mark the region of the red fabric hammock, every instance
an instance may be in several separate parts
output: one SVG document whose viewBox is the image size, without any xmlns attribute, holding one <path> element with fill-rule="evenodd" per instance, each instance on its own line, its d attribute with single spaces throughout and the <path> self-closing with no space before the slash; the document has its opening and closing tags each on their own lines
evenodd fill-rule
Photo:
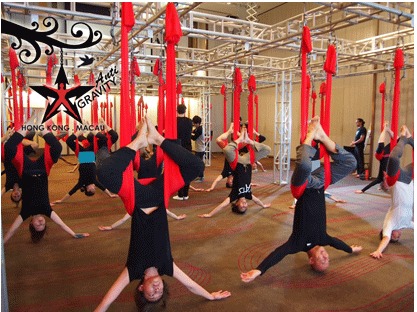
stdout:
<svg viewBox="0 0 417 312">
<path fill-rule="evenodd" d="M 330 133 L 330 108 L 331 102 L 332 80 L 332 75 L 336 74 L 336 66 L 337 58 L 336 49 L 334 45 L 329 45 L 327 50 L 326 59 L 325 63 L 323 67 L 327 74 L 326 83 L 326 98 L 325 105 L 324 118 L 321 122 L 324 130 L 327 135 L 331 134 Z M 319 147 L 324 150 L 324 159 L 325 181 L 325 190 L 330 185 L 331 181 L 331 177 L 330 158 L 328 152 L 323 146 Z"/>
<path fill-rule="evenodd" d="M 394 134 L 390 142 L 390 147 L 391 151 L 395 146 L 397 141 L 398 131 L 399 115 L 400 93 L 401 68 L 404 66 L 404 62 L 403 51 L 399 47 L 396 51 L 394 60 L 395 76 L 394 93 L 392 109 L 391 128 Z"/>
<path fill-rule="evenodd" d="M 314 117 L 316 113 L 316 103 L 317 95 L 315 91 L 313 90 L 311 94 L 312 102 L 312 115 L 310 116 Z"/>
<path fill-rule="evenodd" d="M 385 82 L 384 82 L 380 84 L 379 91 L 381 94 L 381 116 L 380 131 L 382 132 L 384 128 L 385 114 L 385 95 L 386 89 Z"/>
<path fill-rule="evenodd" d="M 233 140 L 235 140 L 238 138 L 238 134 L 240 126 L 240 95 L 242 91 L 242 76 L 239 68 L 236 67 L 234 73 L 234 77 L 233 82 L 234 86 L 233 97 L 233 119 L 234 123 L 233 136 Z"/>
<path fill-rule="evenodd" d="M 254 99 L 256 111 L 255 122 L 255 128 L 256 132 L 260 133 L 259 132 L 259 102 L 258 95 L 256 94 Z M 257 137 L 257 140 L 259 140 L 259 137 Z"/>
<path fill-rule="evenodd" d="M 253 121 L 254 117 L 253 118 L 254 102 L 254 93 L 256 90 L 256 80 L 254 75 L 250 75 L 249 79 L 248 80 L 248 88 L 249 92 L 248 101 L 248 130 L 247 128 L 249 138 L 253 141 L 253 135 L 254 125 Z M 248 146 L 248 148 L 250 155 L 250 161 L 252 165 L 255 161 L 255 153 L 252 147 L 253 146 Z"/>
<path fill-rule="evenodd" d="M 177 105 L 180 105 L 180 96 L 182 93 L 182 85 L 180 81 L 178 81 L 176 90 L 177 96 Z"/>
<path fill-rule="evenodd" d="M 24 113 L 23 100 L 23 90 L 26 84 L 25 78 L 24 77 L 22 71 L 19 70 L 18 73 L 18 77 L 19 95 L 19 114 L 20 124 L 24 125 L 23 124 L 23 117 Z"/>
<path fill-rule="evenodd" d="M 130 126 L 129 122 L 121 122 L 124 120 L 131 121 L 129 99 L 129 61 L 128 32 L 131 30 L 135 23 L 133 8 L 132 2 L 122 2 L 121 17 L 122 26 L 121 29 L 121 90 L 120 95 L 121 99 L 120 108 L 120 146 L 123 147 L 127 145 L 131 141 L 130 130 Z M 118 193 L 123 201 L 126 210 L 131 216 L 133 212 L 135 204 L 135 196 L 133 188 L 123 187 L 129 185 L 126 182 Z M 123 175 L 123 179 L 132 180 L 134 179 L 133 172 L 133 166 L 131 162 L 124 172 Z"/>
<path fill-rule="evenodd" d="M 31 88 L 28 88 L 27 95 L 27 118 L 28 120 L 31 116 L 30 111 L 30 102 Z"/>
<path fill-rule="evenodd" d="M 163 78 L 163 74 L 161 60 L 157 59 L 154 66 L 153 73 L 154 75 L 158 76 L 159 85 L 158 86 L 158 108 L 157 119 L 158 131 L 161 135 L 164 131 L 165 127 L 164 119 L 165 121 L 165 97 L 164 93 L 165 87 L 165 83 Z"/>
<path fill-rule="evenodd" d="M 309 81 L 307 73 L 307 54 L 311 52 L 312 50 L 311 40 L 310 33 L 308 26 L 303 26 L 303 31 L 301 45 L 301 108 L 300 115 L 301 119 L 300 122 L 300 142 L 302 143 L 305 139 L 307 133 L 308 115 L 308 102 L 309 104 L 308 98 L 309 94 L 308 89 L 308 85 Z"/>
<path fill-rule="evenodd" d="M 166 11 L 165 40 L 167 45 L 166 50 L 166 99 L 165 138 L 170 139 L 177 139 L 177 132 L 176 109 L 175 101 L 176 97 L 176 75 L 175 52 L 175 46 L 179 41 L 182 35 L 181 27 L 176 9 L 174 4 L 170 2 L 167 4 Z M 164 199 L 165 207 L 168 208 L 169 200 L 171 195 L 185 185 L 178 166 L 169 156 L 164 153 Z"/>
<path fill-rule="evenodd" d="M 23 124 L 20 122 L 19 111 L 18 103 L 17 98 L 17 82 L 15 69 L 19 66 L 19 62 L 17 57 L 16 52 L 11 46 L 9 49 L 9 57 L 11 73 L 12 89 L 13 94 L 12 98 L 13 102 L 13 116 L 14 126 L 17 131 L 21 126 Z"/>
<path fill-rule="evenodd" d="M 131 120 L 130 124 L 131 126 L 130 131 L 130 135 L 132 135 L 135 131 L 136 126 L 135 123 L 136 110 L 135 105 L 136 105 L 135 100 L 135 76 L 139 77 L 140 76 L 140 72 L 139 65 L 138 65 L 136 57 L 133 56 L 131 62 L 131 75 L 130 96 L 130 105 L 131 113 L 130 111 Z"/>
<path fill-rule="evenodd" d="M 223 96 L 223 132 L 226 132 L 228 128 L 227 121 L 227 99 L 226 90 L 226 86 L 223 84 L 221 88 L 220 92 Z"/>
</svg>

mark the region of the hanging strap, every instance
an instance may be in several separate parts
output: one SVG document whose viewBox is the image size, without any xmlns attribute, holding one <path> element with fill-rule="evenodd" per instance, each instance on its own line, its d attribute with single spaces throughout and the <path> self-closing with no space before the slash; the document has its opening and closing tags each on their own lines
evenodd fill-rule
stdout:
<svg viewBox="0 0 417 312">
<path fill-rule="evenodd" d="M 16 52 L 11 46 L 9 49 L 9 59 L 11 72 L 12 90 L 13 94 L 12 98 L 13 102 L 13 117 L 14 125 L 15 129 L 19 129 L 22 125 L 20 121 L 18 104 L 17 97 L 17 82 L 15 69 L 19 66 L 19 62 L 17 57 Z"/>
<path fill-rule="evenodd" d="M 391 128 L 394 134 L 390 141 L 390 147 L 391 151 L 395 146 L 397 142 L 398 132 L 399 114 L 400 96 L 400 88 L 401 72 L 400 74 L 401 69 L 404 65 L 404 61 L 403 52 L 401 48 L 397 48 L 395 55 L 394 63 L 395 73 L 395 78 L 394 93 L 392 109 Z"/>
<path fill-rule="evenodd" d="M 256 94 L 254 99 L 256 111 L 255 122 L 255 129 L 258 134 L 259 132 L 259 103 L 258 94 Z M 259 137 L 257 137 L 257 141 L 259 141 Z"/>
<path fill-rule="evenodd" d="M 301 106 L 301 111 L 300 118 L 301 116 L 300 125 L 300 144 L 304 141 L 307 133 L 308 115 L 308 86 L 307 63 L 307 54 L 311 52 L 312 50 L 311 40 L 310 33 L 308 26 L 303 26 L 303 29 L 301 45 Z"/>
<path fill-rule="evenodd" d="M 19 112 L 20 124 L 23 124 L 24 106 L 23 108 L 23 90 L 26 84 L 26 82 L 23 74 L 21 70 L 19 70 L 18 73 L 18 77 L 19 95 Z"/>
<path fill-rule="evenodd" d="M 180 81 L 178 81 L 176 90 L 177 98 L 177 106 L 180 105 L 180 100 L 180 96 L 182 93 L 182 85 Z M 185 104 L 183 103 L 181 103 L 181 104 Z"/>
<path fill-rule="evenodd" d="M 227 101 L 226 86 L 223 84 L 220 92 L 223 96 L 223 132 L 226 132 L 228 127 L 227 126 Z"/>
<path fill-rule="evenodd" d="M 312 102 L 312 115 L 310 116 L 314 117 L 316 113 L 316 103 L 317 95 L 314 89 L 313 90 L 311 94 Z"/>
<path fill-rule="evenodd" d="M 385 82 L 384 82 L 380 84 L 379 91 L 381 94 L 381 116 L 380 131 L 382 132 L 384 128 L 385 114 L 385 101 L 386 87 Z"/>
<path fill-rule="evenodd" d="M 174 3 L 167 3 L 165 25 L 166 29 L 165 33 L 166 49 L 166 100 L 165 137 L 168 139 L 177 139 L 177 131 L 176 108 L 175 102 L 176 96 L 176 74 L 175 51 L 175 46 L 179 41 L 182 35 L 181 27 L 176 9 Z M 165 206 L 168 210 L 169 199 L 172 194 L 179 189 L 184 186 L 184 182 L 178 166 L 165 152 L 164 155 L 164 200 Z"/>
<path fill-rule="evenodd" d="M 249 79 L 248 80 L 248 88 L 249 92 L 248 101 L 248 135 L 251 140 L 253 140 L 253 136 L 254 124 L 253 119 L 254 119 L 253 115 L 254 105 L 254 93 L 256 90 L 256 80 L 254 75 L 250 75 Z M 250 161 L 252 165 L 255 161 L 255 153 L 252 147 L 253 146 L 248 146 L 248 150 L 250 154 Z"/>
<path fill-rule="evenodd" d="M 327 50 L 326 59 L 324 66 L 324 70 L 325 70 L 327 74 L 326 83 L 326 98 L 324 112 L 324 119 L 322 123 L 323 129 L 328 136 L 330 133 L 330 111 L 331 101 L 332 81 L 332 77 L 336 72 L 336 65 L 337 59 L 336 50 L 334 45 L 329 45 Z M 327 189 L 331 182 L 331 176 L 330 157 L 327 150 L 322 146 L 319 148 L 323 149 L 324 157 L 325 182 L 324 188 Z"/>
<path fill-rule="evenodd" d="M 234 85 L 233 102 L 233 119 L 234 123 L 233 136 L 233 140 L 235 140 L 238 138 L 238 134 L 240 125 L 240 95 L 242 91 L 242 77 L 240 69 L 236 67 L 234 73 L 234 77 L 233 81 Z"/>
</svg>

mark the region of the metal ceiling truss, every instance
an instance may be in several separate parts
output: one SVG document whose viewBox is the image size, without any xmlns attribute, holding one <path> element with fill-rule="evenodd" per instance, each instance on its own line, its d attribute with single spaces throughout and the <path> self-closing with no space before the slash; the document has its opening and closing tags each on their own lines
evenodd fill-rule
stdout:
<svg viewBox="0 0 417 312">
<path fill-rule="evenodd" d="M 258 88 L 272 87 L 275 83 L 276 74 L 283 71 L 292 73 L 293 84 L 300 82 L 299 54 L 302 29 L 305 24 L 310 27 L 313 49 L 309 59 L 310 74 L 317 79 L 325 78 L 322 67 L 329 42 L 336 44 L 338 53 L 338 70 L 337 77 L 347 77 L 388 71 L 392 69 L 394 51 L 398 47 L 402 47 L 405 54 L 405 69 L 414 68 L 414 42 L 413 3 L 318 3 L 319 7 L 294 16 L 284 21 L 271 25 L 198 12 L 199 2 L 189 3 L 180 2 L 177 7 L 181 21 L 184 37 L 207 40 L 215 47 L 208 49 L 189 48 L 182 44 L 177 47 L 178 78 L 182 82 L 184 96 L 198 96 L 201 92 L 200 88 L 210 86 L 216 93 L 225 79 L 231 80 L 232 67 L 236 65 L 243 69 L 244 78 L 249 75 L 249 71 L 257 77 Z M 37 16 L 41 19 L 48 16 L 53 16 L 60 22 L 71 27 L 71 21 L 81 21 L 100 28 L 103 33 L 102 41 L 93 48 L 84 51 L 66 49 L 64 59 L 66 68 L 77 72 L 81 79 L 86 78 L 91 70 L 103 70 L 118 62 L 120 58 L 120 28 L 119 3 L 111 4 L 109 16 L 76 11 L 76 4 L 71 2 L 69 10 L 57 9 L 35 5 L 29 2 L 23 3 L 2 3 L 2 17 L 12 21 L 19 16 Z M 152 67 L 157 58 L 164 58 L 164 45 L 156 42 L 162 42 L 165 23 L 165 7 L 158 2 L 134 2 L 136 23 L 129 36 L 132 48 L 141 68 L 142 75 L 137 81 L 140 87 L 146 88 L 149 93 L 157 90 L 157 78 L 152 75 Z M 393 24 L 394 32 L 354 41 L 337 37 L 336 31 L 372 20 Z M 25 77 L 38 80 L 47 64 L 24 65 Z M 76 61 L 85 54 L 94 55 L 95 61 L 92 68 L 76 68 Z M 8 60 L 7 46 L 13 38 L 2 34 L 2 59 Z M 70 35 L 62 33 L 56 33 L 60 40 L 75 40 Z M 286 57 L 277 57 L 267 56 L 274 51 L 294 56 Z M 6 78 L 9 74 L 7 60 L 2 73 Z"/>
</svg>

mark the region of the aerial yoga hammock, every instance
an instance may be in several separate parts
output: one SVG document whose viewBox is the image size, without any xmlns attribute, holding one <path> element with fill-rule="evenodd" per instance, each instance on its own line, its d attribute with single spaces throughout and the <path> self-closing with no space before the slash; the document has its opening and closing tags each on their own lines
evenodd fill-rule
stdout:
<svg viewBox="0 0 417 312">
<path fill-rule="evenodd" d="M 14 127 L 15 129 L 19 129 L 22 124 L 20 120 L 19 113 L 19 109 L 17 97 L 17 82 L 15 69 L 19 66 L 19 62 L 17 57 L 16 52 L 11 46 L 9 49 L 9 55 L 12 85 L 12 89 L 13 97 L 12 95 L 13 105 L 13 115 Z"/>
<path fill-rule="evenodd" d="M 390 147 L 391 151 L 395 146 L 397 142 L 398 132 L 399 114 L 400 94 L 400 88 L 401 72 L 400 74 L 401 69 L 404 65 L 404 58 L 402 49 L 397 48 L 395 54 L 394 64 L 395 72 L 395 76 L 394 93 L 392 109 L 391 129 L 394 134 L 390 142 Z"/>
</svg>

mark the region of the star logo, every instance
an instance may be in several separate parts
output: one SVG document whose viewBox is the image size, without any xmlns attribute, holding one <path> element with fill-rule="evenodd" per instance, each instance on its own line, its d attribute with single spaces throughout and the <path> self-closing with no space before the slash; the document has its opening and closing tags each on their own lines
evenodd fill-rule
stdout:
<svg viewBox="0 0 417 312">
<path fill-rule="evenodd" d="M 42 122 L 43 123 L 50 119 L 61 111 L 59 109 L 63 104 L 64 108 L 64 112 L 82 124 L 82 121 L 76 105 L 72 103 L 70 99 L 76 97 L 75 101 L 84 94 L 95 87 L 93 86 L 80 86 L 79 84 L 71 88 L 66 89 L 68 82 L 65 71 L 61 65 L 55 84 L 58 85 L 58 90 L 52 87 L 47 85 L 39 86 L 30 86 L 30 88 L 37 92 L 46 99 L 49 97 L 54 99 L 53 103 L 48 103 Z"/>
</svg>

